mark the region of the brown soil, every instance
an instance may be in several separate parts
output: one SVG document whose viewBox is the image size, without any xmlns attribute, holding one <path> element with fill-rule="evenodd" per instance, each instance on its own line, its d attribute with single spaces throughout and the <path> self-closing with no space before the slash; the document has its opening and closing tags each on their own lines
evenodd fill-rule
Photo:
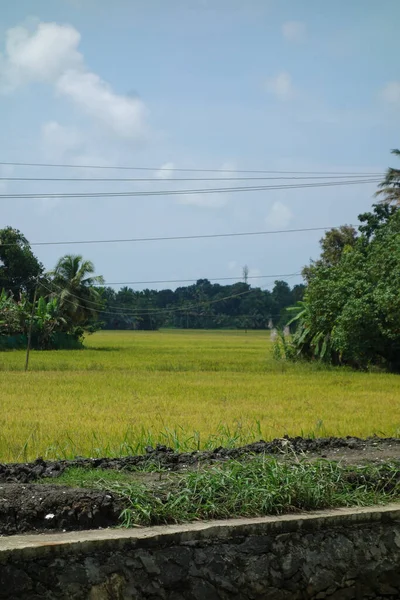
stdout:
<svg viewBox="0 0 400 600">
<path fill-rule="evenodd" d="M 0 534 L 7 535 L 32 531 L 61 530 L 76 530 L 100 528 L 116 525 L 122 508 L 120 500 L 113 494 L 103 491 L 76 489 L 54 485 L 18 484 L 0 484 Z"/>
</svg>

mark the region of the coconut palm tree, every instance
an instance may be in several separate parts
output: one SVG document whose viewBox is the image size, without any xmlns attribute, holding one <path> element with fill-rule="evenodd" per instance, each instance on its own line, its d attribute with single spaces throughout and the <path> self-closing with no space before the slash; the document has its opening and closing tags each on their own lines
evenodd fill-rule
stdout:
<svg viewBox="0 0 400 600">
<path fill-rule="evenodd" d="M 385 179 L 383 181 L 379 186 L 381 188 L 376 193 L 377 196 L 383 196 L 380 202 L 387 204 L 394 204 L 400 206 L 400 169 L 389 168 L 386 173 Z M 400 158 L 400 149 L 395 149 L 390 152 Z"/>
<path fill-rule="evenodd" d="M 104 284 L 103 277 L 94 275 L 95 268 L 92 262 L 84 259 L 81 255 L 66 255 L 59 259 L 54 271 L 50 272 L 52 291 L 52 295 L 59 297 L 59 302 L 60 310 L 67 319 L 70 325 L 79 325 L 83 326 L 91 320 L 96 319 L 98 314 L 102 307 L 101 297 L 98 291 L 93 286 L 97 284 Z"/>
</svg>

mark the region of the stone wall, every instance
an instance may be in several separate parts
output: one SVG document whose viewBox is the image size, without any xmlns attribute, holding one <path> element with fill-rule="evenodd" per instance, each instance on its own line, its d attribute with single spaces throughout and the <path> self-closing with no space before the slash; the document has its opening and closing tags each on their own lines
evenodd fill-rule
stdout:
<svg viewBox="0 0 400 600">
<path fill-rule="evenodd" d="M 227 600 L 232 598 L 245 600 L 316 599 L 346 600 L 356 598 L 400 598 L 400 505 L 383 508 L 351 510 L 347 509 L 304 515 L 207 523 L 131 530 L 112 530 L 2 538 L 0 542 L 0 598 L 16 600 L 60 599 L 115 600 L 139 599 L 190 600 Z"/>
</svg>

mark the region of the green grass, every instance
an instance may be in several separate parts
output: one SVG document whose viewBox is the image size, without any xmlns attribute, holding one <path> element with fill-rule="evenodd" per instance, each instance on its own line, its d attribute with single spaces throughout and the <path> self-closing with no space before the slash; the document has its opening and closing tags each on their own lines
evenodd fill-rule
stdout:
<svg viewBox="0 0 400 600">
<path fill-rule="evenodd" d="M 72 467 L 67 469 L 57 478 L 45 479 L 41 480 L 41 483 L 49 483 L 72 487 L 85 488 L 98 488 L 105 489 L 116 484 L 131 484 L 135 477 L 136 472 L 124 471 L 120 471 L 112 469 L 90 469 L 79 467 Z"/>
<path fill-rule="evenodd" d="M 284 461 L 258 455 L 245 461 L 232 461 L 207 469 L 192 471 L 183 474 L 163 476 L 159 482 L 153 481 L 151 486 L 131 479 L 129 474 L 95 470 L 71 469 L 62 475 L 57 481 L 69 485 L 107 489 L 119 495 L 126 506 L 121 515 L 121 521 L 124 526 L 186 522 L 195 520 L 240 517 L 251 517 L 347 506 L 365 506 L 390 502 L 398 499 L 400 494 L 399 472 L 398 465 L 389 463 L 378 467 L 345 467 L 335 462 L 298 460 Z"/>
<path fill-rule="evenodd" d="M 272 356 L 272 346 L 267 332 L 219 331 L 183 331 L 166 330 L 157 332 L 100 332 L 87 338 L 85 350 L 31 352 L 30 372 L 24 373 L 24 351 L 0 352 L 0 461 L 25 461 L 41 456 L 48 458 L 83 456 L 118 456 L 142 452 L 146 445 L 167 444 L 177 450 L 189 450 L 223 445 L 236 446 L 261 438 L 269 439 L 285 435 L 398 435 L 400 431 L 400 377 L 391 374 L 354 372 L 338 368 L 325 369 L 318 364 L 293 364 L 275 361 Z"/>
</svg>

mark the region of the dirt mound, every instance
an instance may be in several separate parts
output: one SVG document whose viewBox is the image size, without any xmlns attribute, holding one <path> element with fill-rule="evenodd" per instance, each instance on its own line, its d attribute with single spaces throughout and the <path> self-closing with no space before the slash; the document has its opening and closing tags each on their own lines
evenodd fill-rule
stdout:
<svg viewBox="0 0 400 600">
<path fill-rule="evenodd" d="M 93 490 L 75 489 L 52 485 L 42 485 L 2 484 L 0 488 L 0 535 L 9 535 L 27 532 L 53 530 L 78 530 L 98 528 L 103 528 L 118 524 L 118 519 L 122 509 L 121 502 L 116 496 L 109 492 Z"/>
<path fill-rule="evenodd" d="M 320 438 L 284 437 L 268 442 L 262 440 L 239 448 L 228 449 L 220 447 L 210 451 L 203 451 L 187 453 L 176 453 L 170 448 L 160 445 L 155 448 L 147 447 L 145 455 L 131 456 L 119 458 L 77 458 L 72 460 L 46 461 L 40 458 L 31 463 L 0 464 L 0 483 L 25 483 L 34 482 L 44 478 L 56 478 L 68 468 L 77 467 L 96 469 L 135 470 L 144 469 L 154 466 L 168 470 L 175 471 L 199 465 L 205 465 L 232 459 L 239 459 L 254 454 L 262 454 L 279 455 L 292 453 L 297 455 L 320 456 L 331 459 L 339 459 L 350 464 L 366 461 L 377 461 L 391 459 L 400 459 L 400 438 L 380 438 L 376 437 L 363 439 L 353 437 L 339 438 Z"/>
</svg>

